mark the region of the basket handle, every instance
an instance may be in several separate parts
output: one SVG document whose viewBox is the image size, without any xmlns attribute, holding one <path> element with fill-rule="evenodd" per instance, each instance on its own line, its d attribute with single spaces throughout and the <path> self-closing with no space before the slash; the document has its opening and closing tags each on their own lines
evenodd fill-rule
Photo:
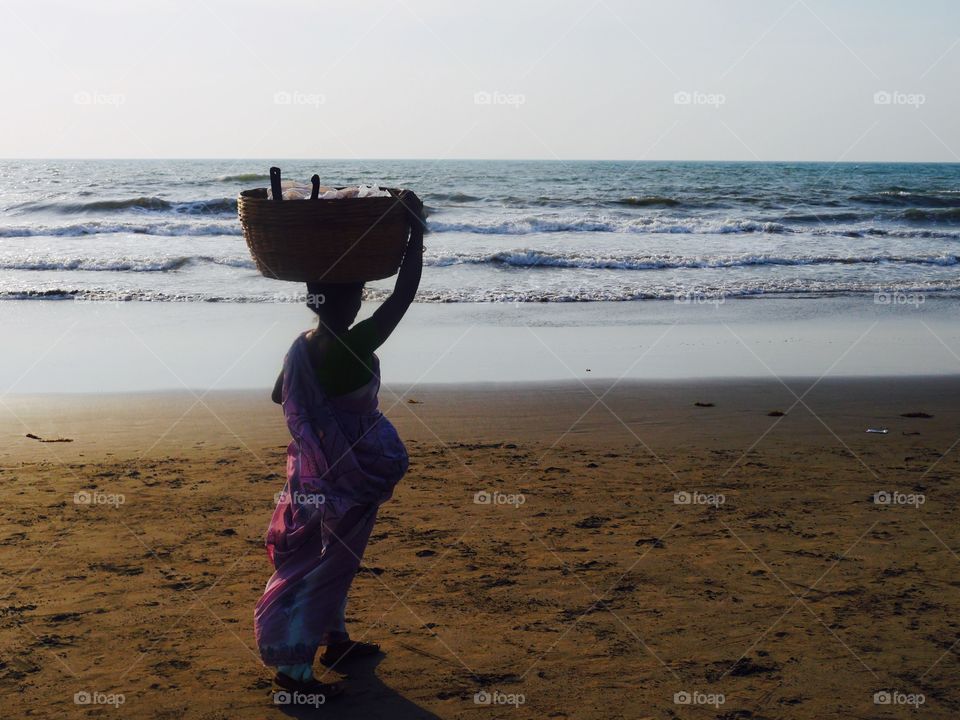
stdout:
<svg viewBox="0 0 960 720">
<path fill-rule="evenodd" d="M 270 167 L 270 181 L 273 200 L 278 202 L 282 200 L 281 171 L 279 167 Z"/>
</svg>

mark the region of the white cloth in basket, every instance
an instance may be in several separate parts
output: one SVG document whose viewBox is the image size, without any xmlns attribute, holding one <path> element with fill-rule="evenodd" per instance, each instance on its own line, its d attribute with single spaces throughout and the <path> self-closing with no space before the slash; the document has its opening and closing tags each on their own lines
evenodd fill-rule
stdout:
<svg viewBox="0 0 960 720">
<path fill-rule="evenodd" d="M 319 186 L 319 199 L 326 200 L 352 198 L 383 197 L 390 197 L 390 193 L 378 184 L 370 185 L 358 185 L 339 189 L 328 186 Z M 296 181 L 286 180 L 282 182 L 282 196 L 283 200 L 291 200 L 310 199 L 313 186 Z M 272 191 L 267 189 L 268 198 L 273 200 Z"/>
</svg>

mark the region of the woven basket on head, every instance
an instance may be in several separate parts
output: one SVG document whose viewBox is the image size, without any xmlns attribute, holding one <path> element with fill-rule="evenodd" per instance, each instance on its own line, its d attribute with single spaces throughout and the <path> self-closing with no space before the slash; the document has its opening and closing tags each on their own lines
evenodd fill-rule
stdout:
<svg viewBox="0 0 960 720">
<path fill-rule="evenodd" d="M 334 200 L 292 200 L 276 202 L 268 198 L 266 188 L 242 191 L 238 200 L 238 212 L 245 239 L 258 269 L 265 277 L 292 281 L 359 282 L 386 278 L 397 272 L 405 250 L 409 227 L 406 211 L 397 198 L 399 191 L 390 188 L 391 197 L 353 198 Z"/>
</svg>

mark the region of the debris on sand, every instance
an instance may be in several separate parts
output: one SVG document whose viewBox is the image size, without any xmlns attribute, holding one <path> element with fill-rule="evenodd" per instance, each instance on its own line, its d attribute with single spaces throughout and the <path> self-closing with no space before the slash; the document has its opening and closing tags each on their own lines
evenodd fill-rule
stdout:
<svg viewBox="0 0 960 720">
<path fill-rule="evenodd" d="M 61 437 L 49 439 L 45 439 L 32 433 L 26 433 L 25 437 L 36 440 L 40 442 L 49 443 L 54 443 L 73 442 L 73 439 L 69 438 L 63 438 Z"/>
<path fill-rule="evenodd" d="M 665 543 L 659 538 L 653 537 L 648 538 L 642 538 L 638 539 L 635 543 L 636 546 L 640 546 L 646 544 L 651 544 L 653 548 L 661 549 L 665 547 Z"/>
<path fill-rule="evenodd" d="M 574 523 L 575 527 L 583 529 L 593 529 L 602 527 L 610 518 L 607 517 L 592 515 Z"/>
</svg>

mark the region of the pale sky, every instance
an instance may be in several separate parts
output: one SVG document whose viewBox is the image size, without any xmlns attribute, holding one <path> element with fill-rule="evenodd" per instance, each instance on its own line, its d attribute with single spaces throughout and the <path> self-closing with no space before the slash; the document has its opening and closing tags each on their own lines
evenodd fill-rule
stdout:
<svg viewBox="0 0 960 720">
<path fill-rule="evenodd" d="M 4 0 L 0 6 L 0 56 L 3 60 L 0 157 L 77 158 L 135 157 L 288 158 L 518 158 L 695 160 L 960 161 L 960 3 L 949 0 L 655 0 L 510 1 L 376 0 L 351 2 L 220 0 Z"/>
</svg>

